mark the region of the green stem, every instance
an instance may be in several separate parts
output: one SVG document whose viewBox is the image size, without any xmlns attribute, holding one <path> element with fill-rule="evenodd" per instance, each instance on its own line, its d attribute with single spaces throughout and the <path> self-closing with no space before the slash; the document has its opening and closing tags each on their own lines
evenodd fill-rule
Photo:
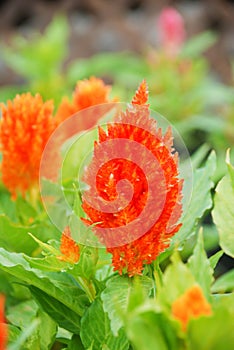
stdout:
<svg viewBox="0 0 234 350">
<path fill-rule="evenodd" d="M 91 281 L 88 281 L 80 276 L 79 276 L 77 277 L 76 277 L 78 282 L 86 293 L 88 297 L 90 302 L 93 302 L 95 298 L 96 294 L 96 291 Z"/>
</svg>

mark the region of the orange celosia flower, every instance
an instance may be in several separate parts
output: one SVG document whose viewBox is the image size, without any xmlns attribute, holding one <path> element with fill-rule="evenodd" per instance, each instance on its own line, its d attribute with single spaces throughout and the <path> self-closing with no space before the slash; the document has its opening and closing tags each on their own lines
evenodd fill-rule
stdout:
<svg viewBox="0 0 234 350">
<path fill-rule="evenodd" d="M 211 316 L 212 312 L 211 306 L 204 297 L 202 289 L 197 285 L 195 285 L 190 288 L 181 296 L 173 302 L 172 307 L 172 314 L 176 319 L 180 321 L 183 330 L 185 331 L 190 319 L 194 318 L 198 318 L 201 316 Z"/>
<path fill-rule="evenodd" d="M 7 326 L 5 322 L 4 315 L 4 305 L 5 299 L 1 294 L 0 296 L 0 350 L 4 350 L 6 349 L 7 339 L 7 334 L 8 334 L 7 330 Z"/>
<path fill-rule="evenodd" d="M 85 174 L 85 181 L 90 188 L 83 195 L 83 208 L 89 219 L 82 220 L 88 225 L 95 224 L 94 229 L 96 234 L 112 255 L 112 262 L 115 270 L 118 270 L 120 274 L 127 272 L 129 276 L 141 274 L 144 264 L 150 264 L 163 251 L 169 246 L 170 237 L 176 233 L 181 225 L 176 224 L 181 214 L 181 196 L 182 182 L 178 178 L 177 154 L 172 154 L 172 138 L 170 128 L 163 137 L 160 129 L 156 128 L 156 121 L 149 117 L 149 110 L 146 104 L 148 97 L 147 84 L 143 81 L 133 99 L 132 106 L 128 110 L 117 117 L 114 123 L 107 125 L 107 132 L 99 127 L 99 140 L 95 145 L 93 158 Z M 123 179 L 128 180 L 133 186 L 133 197 L 126 195 L 111 212 L 109 204 L 116 201 L 118 197 L 117 184 Z M 102 211 L 98 205 L 99 197 L 103 198 L 105 202 Z M 145 164 L 142 168 L 137 164 L 145 160 Z M 108 144 L 110 149 L 110 154 L 107 148 Z M 147 213 L 143 212 L 147 206 Z M 120 141 L 119 145 L 114 145 Z M 144 219 L 140 216 L 144 214 Z"/>
<path fill-rule="evenodd" d="M 72 115 L 84 109 L 92 106 L 109 102 L 108 96 L 110 91 L 110 86 L 104 84 L 103 80 L 93 77 L 90 78 L 90 79 L 79 81 L 73 94 L 72 102 L 69 102 L 68 98 L 64 98 L 61 103 L 58 109 L 56 116 L 56 120 L 60 123 Z M 84 124 L 83 129 L 87 129 Z"/>
<path fill-rule="evenodd" d="M 79 247 L 75 241 L 71 238 L 71 234 L 70 229 L 69 227 L 66 227 L 63 232 L 62 234 L 61 241 L 60 250 L 63 255 L 61 256 L 59 256 L 59 260 L 66 261 L 72 263 L 76 263 L 79 261 L 80 253 Z"/>
<path fill-rule="evenodd" d="M 3 157 L 2 160 L 2 181 L 12 194 L 14 198 L 19 191 L 24 195 L 27 190 L 35 187 L 38 183 L 40 159 L 45 145 L 55 126 L 52 116 L 53 108 L 53 101 L 44 102 L 39 94 L 32 96 L 29 92 L 21 95 L 17 95 L 13 101 L 8 101 L 7 106 L 1 103 L 0 107 L 2 111 L 2 118 L 0 122 L 0 145 Z"/>
</svg>

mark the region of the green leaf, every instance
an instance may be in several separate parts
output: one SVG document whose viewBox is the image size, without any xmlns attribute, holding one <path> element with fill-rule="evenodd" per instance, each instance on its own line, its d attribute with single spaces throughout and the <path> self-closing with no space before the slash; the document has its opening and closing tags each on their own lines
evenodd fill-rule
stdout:
<svg viewBox="0 0 234 350">
<path fill-rule="evenodd" d="M 43 291 L 43 292 L 56 299 L 67 307 L 72 310 L 80 316 L 82 316 L 85 305 L 84 305 L 87 300 L 83 291 L 73 277 L 66 273 L 41 271 L 37 269 L 32 268 L 22 254 L 11 253 L 0 247 L 0 269 L 7 272 L 12 275 L 20 279 L 22 282 L 35 287 Z"/>
<path fill-rule="evenodd" d="M 129 347 L 129 343 L 122 329 L 119 331 L 119 335 L 116 338 L 112 333 L 108 316 L 108 314 L 104 312 L 102 302 L 100 298 L 97 298 L 86 311 L 81 321 L 81 331 L 80 335 L 83 344 L 86 349 L 89 348 L 93 350 L 127 350 Z"/>
<path fill-rule="evenodd" d="M 30 225 L 25 226 L 21 224 L 13 222 L 4 214 L 0 214 L 0 246 L 8 250 L 16 252 L 23 252 L 29 255 L 31 255 L 38 246 L 28 234 L 29 230 L 36 237 L 40 237 L 40 240 L 45 241 L 49 239 L 54 238 L 57 236 L 58 231 L 50 226 L 46 223 L 37 223 Z"/>
<path fill-rule="evenodd" d="M 126 324 L 126 329 L 127 335 L 136 350 L 175 350 L 179 349 L 178 339 L 176 337 L 176 332 L 168 319 L 162 314 L 151 311 L 140 311 L 133 314 L 131 318 L 127 319 Z"/>
<path fill-rule="evenodd" d="M 217 226 L 219 234 L 220 240 L 220 245 L 224 252 L 234 258 L 234 234 L 233 230 L 234 224 L 234 205 L 233 207 L 234 199 L 234 187 L 232 182 L 234 175 L 234 168 L 231 166 L 229 158 L 227 160 L 228 169 L 229 173 L 217 184 L 216 191 L 214 201 L 214 208 L 212 214 L 214 221 Z"/>
<path fill-rule="evenodd" d="M 211 178 L 215 171 L 216 157 L 213 150 L 208 158 L 207 162 L 203 168 L 196 169 L 194 173 L 193 188 L 191 200 L 189 205 L 181 220 L 183 224 L 181 228 L 177 234 L 173 237 L 172 241 L 181 245 L 189 238 L 194 234 L 198 226 L 200 220 L 203 216 L 206 211 L 212 207 L 212 198 L 210 192 L 214 185 L 214 184 Z"/>
<path fill-rule="evenodd" d="M 8 344 L 15 343 L 18 338 L 20 336 L 20 332 L 21 333 L 19 328 L 15 326 L 8 324 Z"/>
<path fill-rule="evenodd" d="M 38 319 L 34 319 L 24 330 L 25 331 L 21 332 L 19 336 L 14 343 L 12 343 L 8 346 L 7 350 L 20 350 L 18 349 L 30 350 L 30 345 L 34 346 L 33 349 L 38 350 L 40 350 L 39 346 L 35 344 L 31 343 L 35 340 L 30 340 L 30 337 L 33 337 L 34 332 L 37 330 L 39 324 L 39 320 Z M 29 344 L 27 344 L 27 343 L 29 339 Z"/>
<path fill-rule="evenodd" d="M 46 29 L 42 36 L 35 32 L 29 41 L 20 36 L 15 36 L 13 43 L 13 48 L 9 48 L 9 46 L 2 46 L 3 57 L 7 65 L 20 74 L 30 79 L 47 79 L 61 66 L 61 61 L 65 58 L 68 32 L 68 24 L 66 18 L 61 16 L 54 17 L 54 19 Z"/>
<path fill-rule="evenodd" d="M 216 266 L 218 262 L 222 256 L 223 254 L 223 252 L 224 251 L 220 250 L 209 258 L 211 268 L 214 269 L 215 269 Z"/>
<path fill-rule="evenodd" d="M 35 287 L 29 286 L 30 290 L 35 299 L 44 311 L 61 327 L 75 334 L 79 334 L 80 330 L 80 316 L 65 305 L 57 300 L 57 299 L 50 296 L 46 293 Z"/>
<path fill-rule="evenodd" d="M 163 275 L 163 286 L 157 285 L 158 293 L 157 297 L 161 304 L 171 305 L 173 301 L 177 299 L 190 287 L 195 284 L 195 280 L 194 276 L 188 266 L 182 262 L 178 252 L 176 250 L 171 257 L 171 263 L 166 269 Z"/>
<path fill-rule="evenodd" d="M 188 326 L 187 336 L 188 342 L 188 348 L 192 350 L 205 350 L 209 349 L 216 350 L 232 350 L 234 343 L 234 331 L 233 333 L 234 325 L 234 294 L 230 294 L 228 297 L 217 299 L 213 302 L 213 315 L 206 317 L 201 317 L 197 319 L 191 320 Z"/>
<path fill-rule="evenodd" d="M 108 313 L 109 318 L 111 322 L 111 329 L 114 335 L 117 336 L 120 329 L 123 325 L 123 321 L 122 317 L 127 311 L 129 307 L 130 299 L 132 304 L 135 302 L 135 307 L 137 306 L 136 299 L 131 301 L 131 293 L 133 293 L 138 284 L 144 289 L 145 296 L 149 295 L 151 290 L 153 287 L 153 283 L 151 279 L 145 276 L 139 276 L 135 282 L 130 278 L 122 276 L 114 276 L 108 280 L 105 290 L 102 292 L 101 297 L 103 304 L 104 311 Z"/>
<path fill-rule="evenodd" d="M 53 344 L 54 343 L 57 331 L 57 325 L 54 320 L 50 317 L 49 317 L 47 313 L 39 309 L 38 312 L 38 316 L 40 320 L 38 335 L 40 343 L 40 350 L 46 350 L 50 349 Z"/>
<path fill-rule="evenodd" d="M 216 280 L 212 287 L 212 292 L 214 293 L 218 293 L 233 292 L 234 290 L 234 269 L 232 269 L 220 277 Z"/>
<path fill-rule="evenodd" d="M 76 335 L 74 335 L 69 343 L 67 350 L 85 350 L 85 349 L 82 344 L 80 337 Z"/>
<path fill-rule="evenodd" d="M 201 229 L 198 235 L 197 242 L 197 243 L 195 247 L 193 255 L 189 258 L 188 263 L 188 265 L 194 276 L 196 281 L 202 288 L 207 298 L 209 298 L 210 294 L 210 287 L 213 280 L 213 271 L 210 265 L 209 259 L 207 257 L 206 253 L 204 249 L 204 245 L 202 232 Z"/>
<path fill-rule="evenodd" d="M 184 47 L 182 49 L 181 56 L 184 57 L 196 57 L 200 55 L 217 41 L 217 37 L 216 34 L 210 31 L 207 31 L 194 37 L 185 43 Z"/>
<path fill-rule="evenodd" d="M 7 320 L 12 323 L 17 331 L 14 334 L 14 342 L 10 339 L 10 343 L 17 343 L 18 339 L 24 338 L 24 346 L 28 349 L 33 349 L 48 350 L 54 342 L 57 331 L 57 327 L 55 322 L 45 313 L 40 310 L 37 305 L 33 300 L 27 300 L 29 301 L 22 302 L 14 306 L 8 307 Z M 36 322 L 36 326 L 30 335 L 25 339 L 23 336 L 32 322 Z M 19 329 L 21 329 L 22 333 L 19 333 Z M 16 334 L 21 336 L 16 338 Z"/>
<path fill-rule="evenodd" d="M 74 84 L 79 79 L 83 79 L 94 75 L 95 76 L 109 75 L 115 78 L 116 81 L 123 81 L 124 76 L 126 84 L 126 76 L 134 72 L 135 80 L 139 80 L 139 74 L 143 80 L 144 72 L 148 72 L 148 67 L 146 63 L 140 58 L 128 52 L 124 53 L 105 53 L 97 54 L 88 59 L 82 60 L 77 60 L 71 64 L 68 70 L 68 78 L 70 83 Z"/>
</svg>

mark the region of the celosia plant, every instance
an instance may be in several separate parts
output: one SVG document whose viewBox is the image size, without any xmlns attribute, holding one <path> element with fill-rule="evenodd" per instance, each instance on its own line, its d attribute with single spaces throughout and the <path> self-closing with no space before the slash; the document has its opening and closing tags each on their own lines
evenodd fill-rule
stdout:
<svg viewBox="0 0 234 350">
<path fill-rule="evenodd" d="M 172 136 L 169 128 L 163 137 L 156 123 L 149 115 L 147 84 L 143 81 L 132 101 L 133 109 L 129 108 L 126 112 L 116 117 L 114 123 L 107 124 L 107 133 L 99 127 L 99 139 L 95 146 L 94 157 L 85 174 L 85 180 L 89 187 L 89 191 L 84 195 L 83 208 L 90 220 L 85 221 L 91 224 L 95 224 L 95 228 L 105 228 L 97 232 L 102 242 L 108 247 L 107 251 L 113 255 L 113 268 L 121 273 L 127 272 L 129 276 L 142 273 L 144 264 L 150 264 L 162 252 L 169 246 L 171 237 L 178 231 L 181 225 L 176 224 L 181 214 L 181 183 L 178 179 L 178 173 L 177 154 L 172 154 Z M 104 197 L 106 201 L 113 201 L 117 198 L 116 186 L 121 179 L 128 179 L 134 187 L 134 192 L 131 202 L 123 209 L 115 213 L 103 212 L 94 208 L 95 199 L 94 195 L 96 186 L 100 196 Z M 126 159 L 116 158 L 112 152 L 109 153 L 101 146 L 111 140 L 129 140 L 144 146 L 157 160 L 157 168 L 153 162 L 150 169 L 146 169 L 146 164 L 149 160 L 146 152 L 133 157 L 132 152 L 136 155 L 137 151 L 133 144 L 128 143 L 117 145 L 110 143 L 110 147 L 123 147 L 121 152 L 126 155 Z M 129 243 L 123 245 L 115 246 L 118 240 L 115 235 L 129 235 Z M 139 218 L 146 205 L 148 196 L 154 202 L 147 208 L 148 212 L 145 219 Z M 151 216 L 157 217 L 158 211 L 161 211 L 159 218 L 154 221 L 147 230 L 144 220 L 149 221 Z M 96 181 L 92 181 L 95 177 L 95 171 L 102 157 L 106 163 L 100 167 Z M 129 225 L 129 229 L 122 232 L 120 230 L 112 232 L 106 228 L 114 228 Z M 145 164 L 144 173 L 139 167 L 139 157 L 145 157 Z M 150 185 L 150 179 L 145 177 L 147 172 L 151 177 L 155 173 L 153 180 L 154 192 Z M 139 220 L 138 225 L 132 226 L 128 224 L 137 219 Z M 155 195 L 161 198 L 155 203 Z M 129 162 L 128 158 L 133 158 L 134 162 Z M 86 201 L 87 195 L 92 201 Z M 137 232 L 142 231 L 140 238 Z M 163 174 L 163 180 L 161 175 L 160 170 Z M 161 202 L 162 198 L 166 202 Z"/>
<path fill-rule="evenodd" d="M 44 102 L 39 94 L 33 96 L 29 93 L 25 94 L 17 95 L 13 101 L 8 101 L 7 105 L 1 104 L 0 107 L 2 111 L 2 118 L 0 122 L 0 142 L 3 159 L 2 162 L 2 181 L 12 194 L 15 198 L 18 192 L 25 196 L 26 190 L 32 191 L 38 187 L 39 168 L 41 156 L 48 139 L 55 127 L 52 115 L 53 111 L 53 101 Z"/>
<path fill-rule="evenodd" d="M 63 122 L 54 130 L 56 118 L 52 117 L 52 102 L 43 102 L 39 95 L 24 94 L 2 106 L 1 135 L 2 159 L 2 183 L 0 202 L 0 292 L 7 296 L 6 309 L 3 313 L 4 302 L 0 297 L 0 348 L 6 350 L 6 337 L 9 349 L 48 350 L 52 349 L 103 350 L 168 350 L 201 349 L 232 350 L 234 342 L 233 328 L 234 302 L 233 269 L 223 274 L 217 273 L 218 263 L 224 252 L 230 257 L 234 256 L 233 231 L 234 171 L 228 150 L 226 159 L 227 169 L 226 174 L 216 187 L 214 198 L 211 194 L 216 160 L 214 151 L 207 157 L 207 150 L 199 149 L 191 158 L 194 170 L 191 202 L 185 201 L 189 187 L 188 160 L 182 162 L 184 148 L 178 147 L 173 128 L 161 131 L 157 115 L 152 119 L 146 82 L 141 84 L 129 105 L 111 103 L 81 110 L 70 118 L 70 107 L 76 105 L 77 110 L 97 102 L 107 102 L 109 88 L 94 78 L 79 83 L 73 102 L 65 102 L 70 106 Z M 25 194 L 37 185 L 40 155 L 43 166 L 57 170 L 56 177 L 45 176 L 46 172 L 41 171 L 42 199 L 46 197 L 53 210 L 53 217 L 48 213 L 61 232 L 49 220 L 40 200 L 35 203 L 30 196 L 11 198 L 19 193 Z M 207 246 L 207 229 L 202 220 L 206 213 L 212 214 L 212 235 L 219 235 L 221 249 L 208 258 L 205 250 L 203 235 Z M 61 158 L 60 168 L 55 167 L 56 157 L 46 159 L 48 145 L 59 146 L 50 154 L 58 154 Z M 62 132 L 58 143 L 50 142 L 66 125 L 70 133 Z M 80 122 L 84 116 L 90 116 L 91 122 L 82 127 Z M 104 125 L 93 125 L 105 117 L 108 122 Z M 79 106 L 75 99 L 76 93 L 80 96 Z M 101 91 L 92 89 L 96 82 Z M 188 244 L 192 244 L 192 249 L 188 250 Z"/>
</svg>

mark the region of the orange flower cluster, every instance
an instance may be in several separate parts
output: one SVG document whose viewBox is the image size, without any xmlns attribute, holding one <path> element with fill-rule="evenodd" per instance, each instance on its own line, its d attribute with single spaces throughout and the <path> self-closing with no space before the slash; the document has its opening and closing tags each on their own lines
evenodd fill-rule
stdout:
<svg viewBox="0 0 234 350">
<path fill-rule="evenodd" d="M 79 111 L 92 106 L 109 102 L 108 96 L 110 91 L 110 86 L 105 85 L 102 80 L 94 77 L 91 77 L 90 79 L 79 81 L 73 94 L 73 98 L 71 103 L 66 96 L 62 101 L 59 107 L 56 115 L 56 119 L 58 123 L 62 122 L 66 119 Z"/>
<path fill-rule="evenodd" d="M 63 255 L 59 257 L 59 260 L 66 261 L 74 264 L 78 262 L 80 257 L 80 251 L 79 247 L 75 241 L 71 238 L 71 234 L 70 229 L 69 227 L 66 227 L 63 232 L 61 237 L 61 241 L 60 250 Z"/>
<path fill-rule="evenodd" d="M 66 98 L 62 102 L 58 110 L 56 117 L 53 117 L 53 101 L 48 101 L 44 102 L 39 94 L 33 96 L 29 93 L 16 96 L 13 101 L 8 101 L 7 105 L 0 103 L 0 109 L 2 112 L 2 118 L 0 122 L 0 148 L 3 157 L 1 166 L 2 172 L 2 181 L 11 193 L 14 199 L 19 192 L 24 196 L 26 191 L 33 189 L 38 187 L 39 170 L 42 153 L 47 142 L 50 136 L 57 126 L 63 121 L 79 110 L 98 104 L 108 102 L 108 94 L 111 88 L 105 85 L 103 81 L 94 77 L 87 80 L 78 82 L 76 89 L 74 93 L 72 104 Z M 85 130 L 93 125 L 97 122 L 98 116 L 96 115 L 86 115 L 85 120 L 80 120 L 80 131 Z M 50 164 L 56 163 L 59 154 L 55 154 Z"/>
<path fill-rule="evenodd" d="M 93 158 L 87 169 L 84 180 L 88 184 L 89 188 L 83 196 L 83 208 L 88 217 L 84 222 L 89 225 L 94 225 L 93 228 L 102 243 L 107 247 L 107 251 L 112 254 L 112 261 L 114 268 L 121 274 L 126 272 L 130 276 L 142 273 L 144 264 L 150 264 L 162 252 L 169 246 L 170 238 L 177 232 L 181 225 L 176 224 L 181 214 L 181 196 L 182 183 L 178 178 L 177 154 L 172 154 L 172 138 L 170 128 L 163 137 L 160 129 L 156 128 L 156 121 L 150 118 L 147 102 L 148 97 L 147 84 L 143 81 L 132 101 L 132 107 L 117 117 L 115 122 L 107 125 L 107 132 L 99 127 L 99 140 L 95 145 Z M 154 175 L 157 171 L 148 160 L 146 166 L 149 170 L 149 178 L 156 176 L 153 183 L 154 193 L 148 213 L 148 217 L 126 233 L 125 228 L 130 227 L 130 223 L 138 220 L 146 205 L 148 197 L 152 197 L 144 171 L 137 164 L 126 159 L 113 157 L 108 161 L 105 152 L 98 151 L 101 146 L 111 140 L 129 140 L 146 148 L 146 153 L 142 152 L 138 157 L 144 160 L 144 156 L 148 152 L 156 159 L 163 174 L 164 183 L 163 185 L 160 176 Z M 98 210 L 95 206 L 97 197 L 93 196 L 95 192 L 107 202 L 115 201 L 117 197 L 117 184 L 124 179 L 128 180 L 132 184 L 134 191 L 132 198 L 128 204 L 120 207 L 124 209 L 111 212 Z M 129 238 L 126 244 L 116 244 L 118 238 L 111 233 L 113 228 L 124 228 L 119 230 L 118 234 Z M 100 158 L 104 164 L 95 175 L 94 169 Z M 122 152 L 128 153 L 129 148 L 127 143 L 124 150 L 124 146 L 119 147 Z M 154 222 L 146 231 L 147 221 Z M 154 219 L 161 206 L 162 210 L 158 218 Z M 165 198 L 165 204 L 160 197 L 160 192 Z M 92 180 L 96 177 L 96 181 Z"/>
<path fill-rule="evenodd" d="M 202 289 L 198 285 L 194 285 L 185 292 L 182 296 L 175 300 L 172 306 L 172 314 L 176 319 L 180 321 L 183 330 L 185 332 L 190 319 L 194 318 L 198 318 L 202 316 L 211 316 L 212 312 L 211 306 L 204 297 Z"/>
<path fill-rule="evenodd" d="M 32 96 L 29 92 L 21 95 L 17 95 L 13 101 L 8 101 L 7 105 L 0 104 L 2 112 L 2 118 L 0 122 L 0 147 L 3 155 L 2 164 L 2 181 L 12 194 L 14 198 L 19 191 L 24 195 L 27 190 L 37 186 L 39 174 L 39 168 L 41 156 L 46 143 L 55 126 L 52 116 L 53 108 L 53 101 L 44 102 L 39 94 Z"/>
<path fill-rule="evenodd" d="M 4 350 L 6 349 L 7 339 L 7 334 L 8 334 L 7 330 L 7 326 L 5 322 L 4 315 L 4 305 L 5 299 L 1 294 L 0 296 L 0 350 Z"/>
</svg>

